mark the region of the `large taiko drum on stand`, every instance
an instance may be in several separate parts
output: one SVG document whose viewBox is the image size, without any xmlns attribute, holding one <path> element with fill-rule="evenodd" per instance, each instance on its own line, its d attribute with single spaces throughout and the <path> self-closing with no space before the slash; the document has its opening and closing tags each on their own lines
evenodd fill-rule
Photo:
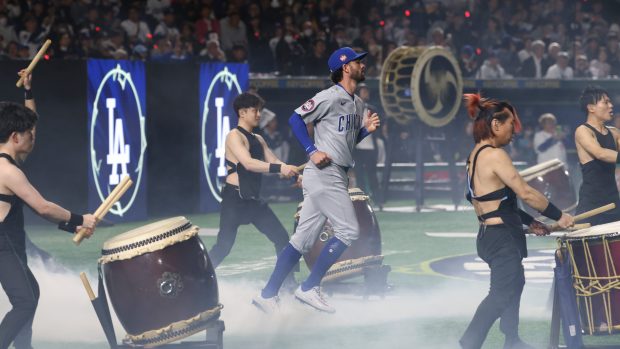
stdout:
<svg viewBox="0 0 620 349">
<path fill-rule="evenodd" d="M 573 268 L 573 283 L 576 293 L 578 309 L 580 314 L 582 328 L 588 334 L 610 334 L 620 330 L 620 222 L 613 222 L 576 231 L 568 234 L 562 239 L 568 250 Z"/>
<path fill-rule="evenodd" d="M 545 195 L 549 201 L 553 202 L 558 208 L 565 212 L 573 213 L 577 205 L 577 199 L 572 181 L 570 179 L 569 173 L 564 163 L 556 158 L 536 165 L 521 171 L 520 174 L 529 185 Z M 526 205 L 523 205 L 526 212 L 535 217 L 539 217 L 540 213 Z"/>
<path fill-rule="evenodd" d="M 417 119 L 432 127 L 441 127 L 446 125 L 454 118 L 460 107 L 463 86 L 462 77 L 459 65 L 456 59 L 448 49 L 438 46 L 401 46 L 391 52 L 385 60 L 382 68 L 380 80 L 380 94 L 381 102 L 387 116 L 396 120 L 399 124 L 406 125 Z"/>
<path fill-rule="evenodd" d="M 361 189 L 355 188 L 349 188 L 349 195 L 354 207 L 360 230 L 360 237 L 349 246 L 337 261 L 329 270 L 323 279 L 323 282 L 339 281 L 351 278 L 363 274 L 367 268 L 376 268 L 382 265 L 383 258 L 381 251 L 381 235 L 378 222 L 370 203 L 369 198 Z M 303 256 L 306 263 L 309 269 L 313 267 L 325 244 L 330 238 L 334 236 L 334 232 L 329 220 L 327 220 L 316 242 L 310 251 Z M 299 212 L 303 204 L 303 202 L 298 205 L 297 213 L 295 215 L 295 230 L 299 219 Z"/>
<path fill-rule="evenodd" d="M 199 229 L 183 217 L 175 217 L 150 224 L 119 235 L 105 242 L 99 262 L 103 272 L 105 283 L 111 303 L 120 321 L 127 333 L 125 342 L 131 345 L 151 347 L 175 341 L 206 329 L 211 321 L 218 318 L 222 307 L 219 303 L 218 287 L 215 273 L 204 246 L 197 234 Z"/>
</svg>

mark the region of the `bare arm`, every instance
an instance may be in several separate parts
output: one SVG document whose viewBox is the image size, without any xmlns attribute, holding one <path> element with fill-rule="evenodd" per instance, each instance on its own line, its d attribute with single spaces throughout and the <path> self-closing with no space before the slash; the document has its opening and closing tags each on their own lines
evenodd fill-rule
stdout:
<svg viewBox="0 0 620 349">
<path fill-rule="evenodd" d="M 540 212 L 544 212 L 550 204 L 546 197 L 541 193 L 533 188 L 520 176 L 507 153 L 502 149 L 493 149 L 493 162 L 494 166 L 493 171 L 500 179 L 500 180 L 514 191 L 518 197 L 522 199 L 526 204 Z M 558 223 L 563 229 L 574 225 L 574 220 L 572 216 L 565 213 L 561 213 Z"/>
<path fill-rule="evenodd" d="M 48 220 L 57 223 L 63 221 L 68 221 L 71 217 L 71 212 L 54 203 L 46 200 L 30 183 L 22 171 L 14 167 L 7 167 L 5 173 L 4 177 L 7 188 L 20 198 L 38 214 Z"/>
<path fill-rule="evenodd" d="M 584 126 L 581 126 L 576 129 L 575 134 L 575 141 L 578 148 L 580 148 L 593 158 L 606 162 L 611 163 L 615 163 L 618 156 L 618 151 L 608 149 L 601 147 L 596 138 L 593 132 Z M 614 133 L 614 139 L 617 139 L 617 132 Z M 611 129 L 610 132 L 613 132 Z M 615 142 L 618 144 L 618 141 Z"/>
<path fill-rule="evenodd" d="M 249 171 L 259 173 L 270 173 L 270 160 L 276 160 L 272 163 L 281 164 L 280 171 L 281 174 L 287 177 L 297 174 L 297 172 L 294 167 L 283 163 L 272 153 L 266 145 L 266 142 L 259 135 L 258 138 L 262 145 L 265 152 L 265 157 L 267 162 L 252 158 L 248 150 L 243 143 L 242 137 L 240 133 L 236 131 L 231 131 L 228 135 L 226 141 L 226 148 L 231 151 L 232 155 Z"/>
<path fill-rule="evenodd" d="M 533 208 L 539 211 L 543 211 L 549 203 L 545 196 L 527 184 L 523 178 L 519 174 L 507 153 L 501 149 L 493 149 L 493 162 L 494 166 L 493 171 L 500 179 L 505 184 L 513 190 L 520 199 Z"/>
<path fill-rule="evenodd" d="M 277 157 L 271 150 L 266 143 L 266 142 L 262 136 L 258 135 L 256 135 L 261 144 L 263 148 L 265 158 L 266 162 L 271 163 L 281 164 L 285 164 L 284 162 L 277 158 Z"/>
</svg>

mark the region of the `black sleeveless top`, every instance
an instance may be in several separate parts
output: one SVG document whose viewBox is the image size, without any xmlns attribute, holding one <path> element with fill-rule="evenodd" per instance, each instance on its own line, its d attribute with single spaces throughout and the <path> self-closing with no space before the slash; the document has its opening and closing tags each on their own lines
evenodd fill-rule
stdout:
<svg viewBox="0 0 620 349">
<path fill-rule="evenodd" d="M 620 200 L 615 178 L 615 174 L 616 164 L 602 161 L 598 159 L 594 159 L 584 164 L 580 164 L 582 173 L 583 180 L 579 192 L 579 202 L 576 212 L 577 214 L 611 203 L 616 203 L 616 208 L 606 213 L 609 218 L 606 222 L 595 222 L 599 224 L 605 223 L 620 219 Z M 582 124 L 593 131 L 600 146 L 609 150 L 617 151 L 616 143 L 611 130 L 605 135 L 601 133 L 589 124 Z"/>
<path fill-rule="evenodd" d="M 262 174 L 260 173 L 252 172 L 245 169 L 241 163 L 234 163 L 227 159 L 226 160 L 226 164 L 232 168 L 228 172 L 229 175 L 238 172 L 240 193 L 241 197 L 245 199 L 258 199 L 262 182 Z M 249 143 L 249 149 L 250 155 L 253 159 L 264 160 L 264 151 L 262 145 L 255 135 L 247 131 L 238 125 L 237 130 L 241 132 L 247 139 Z"/>
<path fill-rule="evenodd" d="M 481 151 L 487 148 L 494 148 L 490 145 L 484 145 L 478 150 L 474 156 L 472 167 L 472 174 L 470 178 L 469 173 L 469 159 L 467 162 L 467 177 L 468 191 L 466 197 L 469 202 L 473 200 L 482 201 L 502 200 L 496 210 L 477 216 L 479 221 L 482 222 L 488 218 L 499 217 L 503 220 L 503 225 L 507 227 L 508 232 L 513 238 L 513 240 L 520 252 L 522 257 L 526 258 L 527 254 L 526 238 L 523 232 L 523 225 L 521 217 L 520 210 L 518 206 L 516 193 L 509 187 L 507 186 L 481 196 L 475 196 L 473 179 L 475 173 L 477 157 Z"/>
<path fill-rule="evenodd" d="M 2 236 L 0 239 L 2 243 L 6 241 L 10 243 L 17 253 L 25 255 L 25 235 L 23 209 L 23 201 L 15 195 L 0 194 L 0 200 L 11 204 L 11 207 L 7 215 L 1 223 L 0 221 L 0 233 Z M 12 164 L 17 167 L 20 167 L 10 155 L 4 153 L 0 153 L 0 157 L 8 160 Z"/>
</svg>

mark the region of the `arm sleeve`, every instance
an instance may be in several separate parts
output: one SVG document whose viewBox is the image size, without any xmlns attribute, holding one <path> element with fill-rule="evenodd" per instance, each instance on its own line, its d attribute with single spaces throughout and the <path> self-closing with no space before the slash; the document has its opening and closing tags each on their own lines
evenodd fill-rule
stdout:
<svg viewBox="0 0 620 349">
<path fill-rule="evenodd" d="M 360 130 L 356 139 L 356 144 L 360 143 L 364 138 L 370 134 L 370 132 L 364 127 L 363 126 Z"/>
<path fill-rule="evenodd" d="M 308 132 L 306 125 L 300 114 L 294 112 L 289 119 L 289 124 L 295 136 L 308 155 L 310 155 L 318 150 L 317 149 L 314 143 L 311 139 Z"/>
</svg>

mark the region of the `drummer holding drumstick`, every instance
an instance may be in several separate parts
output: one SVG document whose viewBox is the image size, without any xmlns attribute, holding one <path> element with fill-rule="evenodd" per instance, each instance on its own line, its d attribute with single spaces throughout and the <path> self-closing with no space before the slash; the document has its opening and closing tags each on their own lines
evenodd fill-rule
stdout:
<svg viewBox="0 0 620 349">
<path fill-rule="evenodd" d="M 54 203 L 46 200 L 32 185 L 19 167 L 34 148 L 36 128 L 38 117 L 34 110 L 34 102 L 30 93 L 26 92 L 26 106 L 9 102 L 0 102 L 0 283 L 5 291 L 12 307 L 0 324 L 0 349 L 6 349 L 13 341 L 16 349 L 31 348 L 31 324 L 38 304 L 39 292 L 38 283 L 27 265 L 23 211 L 23 204 L 29 205 L 37 214 L 48 220 L 61 223 L 59 228 L 73 232 L 80 226 L 87 228 L 87 236 L 92 235 L 96 221 L 92 214 L 80 215 L 71 212 Z M 24 85 L 29 92 L 31 85 L 31 75 L 24 76 Z"/>
<path fill-rule="evenodd" d="M 574 225 L 573 217 L 561 211 L 547 200 L 545 196 L 528 185 L 519 174 L 513 165 L 508 153 L 502 148 L 510 143 L 515 132 L 520 132 L 521 125 L 515 109 L 509 102 L 483 98 L 478 94 L 466 94 L 465 98 L 469 114 L 474 120 L 474 129 L 473 134 L 475 146 L 467 161 L 468 189 L 467 198 L 474 206 L 480 225 L 477 240 L 478 255 L 489 265 L 491 272 L 490 292 L 479 306 L 470 324 L 460 340 L 461 347 L 470 349 L 481 347 L 491 326 L 500 317 L 500 330 L 506 335 L 504 348 L 532 348 L 519 339 L 518 330 L 520 298 L 525 281 L 522 259 L 528 255 L 523 225 L 528 225 L 530 231 L 537 235 L 545 235 L 549 233 L 549 228 L 518 208 L 517 197 L 533 208 L 539 211 L 545 216 L 557 221 L 563 229 Z"/>
<path fill-rule="evenodd" d="M 612 120 L 613 116 L 612 110 L 613 106 L 607 92 L 598 86 L 589 86 L 582 93 L 580 100 L 580 106 L 587 116 L 586 122 L 578 127 L 575 132 L 575 140 L 579 162 L 581 166 L 583 180 L 579 192 L 579 199 L 576 213 L 578 214 L 609 203 L 616 203 L 616 208 L 585 220 L 593 225 L 603 224 L 620 220 L 620 199 L 615 177 L 616 164 L 620 162 L 619 144 L 620 136 L 620 131 L 613 127 L 606 127 L 605 123 Z"/>
</svg>

